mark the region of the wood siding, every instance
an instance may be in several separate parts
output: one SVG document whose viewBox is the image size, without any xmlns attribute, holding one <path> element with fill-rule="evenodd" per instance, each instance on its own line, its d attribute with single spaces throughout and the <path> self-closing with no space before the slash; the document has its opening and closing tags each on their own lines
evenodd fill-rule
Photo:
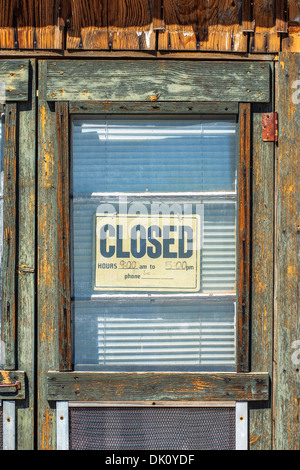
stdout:
<svg viewBox="0 0 300 470">
<path fill-rule="evenodd" d="M 300 53 L 282 53 L 279 58 L 278 69 L 278 110 L 280 118 L 279 129 L 279 142 L 277 160 L 276 220 L 277 224 L 276 237 L 276 271 L 275 312 L 274 387 L 273 408 L 274 430 L 274 445 L 275 449 L 300 450 L 300 424 L 299 420 L 300 390 L 300 309 L 299 295 L 300 275 L 300 167 L 300 137 L 299 132 L 300 104 L 299 81 Z"/>
<path fill-rule="evenodd" d="M 269 375 L 265 374 L 209 373 L 127 373 L 77 372 L 49 372 L 47 376 L 48 386 L 48 400 L 93 401 L 153 401 L 157 402 L 166 401 L 246 401 L 268 400 L 269 394 Z"/>
<path fill-rule="evenodd" d="M 130 102 L 134 101 L 163 102 L 176 101 L 180 102 L 207 101 L 219 101 L 222 96 L 223 101 L 240 102 L 270 102 L 270 69 L 269 64 L 262 63 L 206 62 L 187 61 L 183 62 L 146 60 L 134 61 L 128 60 L 110 61 L 108 66 L 107 61 L 62 60 L 60 61 L 49 61 L 47 65 L 47 101 L 119 101 Z M 142 72 L 143 80 L 136 80 Z"/>
<path fill-rule="evenodd" d="M 298 0 L 201 0 L 117 0 L 113 2 L 106 0 L 17 0 L 0 0 L 0 50 L 78 50 L 130 50 L 151 52 L 156 51 L 210 51 L 244 53 L 275 53 L 284 50 L 299 51 L 300 43 L 300 6 Z"/>
<path fill-rule="evenodd" d="M 8 390 L 8 395 L 17 399 L 18 449 L 55 449 L 55 401 L 71 399 L 77 401 L 96 399 L 111 400 L 118 379 L 121 394 L 113 399 L 156 400 L 249 400 L 249 445 L 252 450 L 299 449 L 299 368 L 300 335 L 299 312 L 299 239 L 300 235 L 299 204 L 300 16 L 299 0 L 101 0 L 0 0 L 0 79 L 6 86 L 4 165 L 6 212 L 4 236 L 4 256 L 6 263 L 3 279 L 3 338 L 8 345 L 6 371 L 0 371 L 0 385 L 21 380 L 21 391 Z M 129 379 L 124 373 L 113 379 L 107 374 L 68 372 L 71 368 L 69 259 L 68 196 L 68 112 L 72 114 L 196 113 L 240 115 L 238 109 L 246 109 L 244 159 L 248 176 L 244 180 L 250 201 L 245 215 L 247 252 L 239 314 L 239 336 L 245 341 L 239 345 L 239 373 L 232 377 L 227 374 L 199 375 L 192 377 L 156 375 L 151 380 L 146 373 Z M 279 143 L 264 142 L 262 138 L 262 113 L 279 111 Z M 3 387 L 0 399 L 7 399 L 7 390 Z"/>
</svg>

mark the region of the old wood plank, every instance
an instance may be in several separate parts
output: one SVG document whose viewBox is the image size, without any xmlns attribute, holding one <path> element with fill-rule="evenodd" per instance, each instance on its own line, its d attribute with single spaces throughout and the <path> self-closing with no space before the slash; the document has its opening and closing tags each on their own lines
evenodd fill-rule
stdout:
<svg viewBox="0 0 300 470">
<path fill-rule="evenodd" d="M 17 0 L 12 0 L 8 2 L 5 0 L 0 0 L 0 9 L 1 13 L 0 18 L 0 49 L 13 49 L 17 46 L 15 34 L 15 12 L 17 4 Z"/>
<path fill-rule="evenodd" d="M 278 74 L 278 87 L 280 91 L 278 95 L 279 135 L 276 200 L 277 204 L 276 219 L 277 226 L 276 237 L 276 275 L 275 308 L 276 316 L 274 364 L 275 363 L 274 377 L 275 383 L 273 392 L 274 440 L 274 448 L 288 450 L 300 450 L 300 445 L 299 437 L 300 433 L 299 410 L 300 402 L 299 396 L 300 388 L 299 358 L 300 342 L 300 302 L 299 298 L 300 276 L 300 218 L 300 202 L 299 198 L 300 186 L 300 137 L 297 124 L 300 118 L 299 78 L 300 62 L 299 53 L 284 52 L 279 55 Z"/>
<path fill-rule="evenodd" d="M 175 113 L 180 114 L 226 114 L 230 115 L 234 114 L 238 114 L 238 103 L 227 102 L 197 102 L 195 101 L 191 103 L 171 102 L 161 102 L 152 104 L 148 102 L 74 102 L 69 103 L 70 114 L 142 114 L 149 113 L 158 115 L 163 114 Z"/>
<path fill-rule="evenodd" d="M 119 0 L 112 2 L 105 0 L 80 0 L 72 3 L 72 11 L 70 17 L 70 27 L 67 32 L 67 49 L 105 50 L 155 50 L 156 46 L 156 36 L 153 29 L 152 2 L 148 0 L 131 0 L 127 1 Z"/>
<path fill-rule="evenodd" d="M 229 373 L 115 373 L 89 372 L 60 372 L 50 371 L 47 376 L 48 390 L 48 400 L 90 401 L 175 401 L 222 400 L 226 401 L 255 400 L 267 400 L 269 395 L 269 379 L 268 374 L 260 373 L 243 374 Z"/>
<path fill-rule="evenodd" d="M 223 0 L 222 2 L 215 0 L 203 1 L 190 1 L 164 0 L 164 15 L 165 31 L 159 34 L 159 39 L 158 50 L 191 50 L 240 51 L 247 52 L 247 37 L 243 33 L 241 25 L 241 20 L 242 6 L 241 2 L 233 2 L 229 0 Z"/>
<path fill-rule="evenodd" d="M 64 31 L 65 25 L 64 14 L 66 6 L 69 2 L 58 0 L 40 0 L 37 2 L 33 2 L 34 6 L 34 25 L 33 48 L 36 49 L 47 49 L 60 50 L 64 49 Z"/>
<path fill-rule="evenodd" d="M 132 61 L 128 60 L 110 61 L 109 65 L 104 61 L 76 61 L 64 60 L 62 61 L 49 61 L 47 79 L 47 97 L 49 101 L 148 101 L 152 102 L 167 101 L 223 101 L 268 102 L 270 98 L 269 82 L 270 66 L 264 63 L 207 62 L 181 61 Z M 143 80 L 139 79 L 142 70 Z"/>
<path fill-rule="evenodd" d="M 36 95 L 36 62 L 33 58 L 30 62 L 29 73 L 29 81 L 31 89 L 31 101 L 19 104 L 19 145 L 18 186 L 18 254 L 17 276 L 18 294 L 17 300 L 18 310 L 17 326 L 18 324 L 18 345 L 17 349 L 18 367 L 26 371 L 26 395 L 24 401 L 17 403 L 16 409 L 17 417 L 17 430 L 18 450 L 34 450 L 35 402 L 35 329 L 36 312 L 35 305 L 36 277 L 35 234 L 36 224 L 35 220 L 36 212 Z"/>
<path fill-rule="evenodd" d="M 0 56 L 6 59 L 27 58 L 36 58 L 52 60 L 64 60 L 72 58 L 81 59 L 147 59 L 151 58 L 168 60 L 195 60 L 200 61 L 204 60 L 208 61 L 215 60 L 242 62 L 263 62 L 261 61 L 269 62 L 274 59 L 274 54 L 263 54 L 259 53 L 255 54 L 241 53 L 220 52 L 182 51 L 148 51 L 122 50 L 117 51 L 103 50 L 76 50 L 76 54 L 71 50 L 58 51 L 56 50 L 36 50 L 32 51 L 26 50 L 22 51 L 16 50 L 6 51 L 0 49 Z"/>
<path fill-rule="evenodd" d="M 275 6 L 276 8 L 276 28 L 277 32 L 282 33 L 287 33 L 287 4 L 286 0 L 276 0 Z"/>
<path fill-rule="evenodd" d="M 16 255 L 17 233 L 16 229 L 17 205 L 17 162 L 18 158 L 17 149 L 17 105 L 8 103 L 6 106 L 6 112 L 4 130 L 3 159 L 3 176 L 4 180 L 3 199 L 4 204 L 3 217 L 3 244 L 2 287 L 3 291 L 2 296 L 2 330 L 1 335 L 5 350 L 5 369 L 15 369 L 16 365 L 16 298 L 15 291 L 16 281 L 15 277 L 16 263 Z"/>
<path fill-rule="evenodd" d="M 252 251 L 251 255 L 252 263 L 251 308 L 251 341 L 250 346 L 251 352 L 250 361 L 252 370 L 259 371 L 267 371 L 272 379 L 273 355 L 273 347 L 274 307 L 273 303 L 274 287 L 274 206 L 275 176 L 274 142 L 264 142 L 262 138 L 262 113 L 273 112 L 273 99 L 269 105 L 253 105 L 253 115 L 252 178 Z M 252 450 L 271 450 L 272 442 L 272 426 L 271 399 L 264 407 L 257 403 L 250 404 L 249 418 L 249 445 Z M 274 87 L 274 77 L 272 72 L 272 82 Z"/>
<path fill-rule="evenodd" d="M 242 103 L 240 106 L 239 123 L 240 133 L 239 144 L 240 154 L 238 172 L 238 205 L 239 209 L 238 216 L 238 248 L 237 271 L 238 276 L 237 283 L 238 292 L 237 311 L 237 368 L 238 372 L 249 372 L 249 365 L 250 313 L 250 264 L 251 242 L 250 209 L 251 211 L 251 186 L 250 188 L 251 175 L 251 105 Z"/>
<path fill-rule="evenodd" d="M 34 27 L 35 23 L 35 7 L 33 2 L 26 2 L 22 0 L 15 5 L 14 13 L 15 21 L 15 43 L 14 48 L 19 49 L 34 49 L 34 43 L 35 31 Z"/>
<path fill-rule="evenodd" d="M 0 81 L 5 83 L 5 101 L 28 101 L 28 93 L 29 67 L 29 63 L 28 59 L 17 59 L 13 60 L 0 60 Z"/>
<path fill-rule="evenodd" d="M 8 3 L 7 0 L 0 0 L 0 47 L 3 49 L 22 49 L 20 50 L 32 49 L 63 49 L 64 29 L 64 23 L 62 15 L 63 5 L 70 3 L 56 0 L 40 0 L 37 2 L 25 0 L 10 0 Z"/>
<path fill-rule="evenodd" d="M 67 17 L 66 49 L 72 50 L 76 49 L 91 50 L 102 50 L 108 49 L 108 4 L 107 0 L 94 1 L 82 0 L 76 0 L 76 2 L 72 2 L 70 11 Z"/>
<path fill-rule="evenodd" d="M 163 7 L 163 14 L 165 30 L 160 32 L 158 38 L 158 50 L 200 50 L 200 41 L 207 37 L 207 26 L 205 23 L 205 7 L 202 1 L 198 2 L 194 1 L 188 2 L 173 0 L 164 0 Z"/>
<path fill-rule="evenodd" d="M 37 427 L 38 431 L 37 440 L 38 449 L 55 449 L 55 410 L 49 407 L 46 396 L 46 376 L 48 369 L 58 368 L 58 275 L 57 270 L 58 248 L 57 233 L 58 209 L 57 201 L 58 179 L 58 150 L 55 129 L 55 110 L 53 105 L 45 100 L 45 87 L 47 62 L 39 61 L 39 70 L 38 137 L 37 188 L 38 192 L 37 215 L 37 333 L 37 385 L 38 389 L 37 410 Z"/>
<path fill-rule="evenodd" d="M 128 0 L 125 2 L 122 0 L 116 0 L 113 2 L 108 2 L 108 48 L 114 50 L 156 50 L 156 35 L 153 29 L 152 6 L 152 1 L 148 0 Z"/>
<path fill-rule="evenodd" d="M 248 32 L 254 32 L 253 10 L 253 0 L 243 0 L 242 5 L 242 29 L 245 33 Z"/>
<path fill-rule="evenodd" d="M 0 400 L 24 400 L 26 396 L 27 389 L 26 382 L 25 378 L 26 376 L 24 371 L 14 370 L 15 371 L 0 370 Z M 15 387 L 16 382 L 19 382 L 18 387 Z M 12 385 L 12 387 L 5 387 L 9 385 Z"/>
<path fill-rule="evenodd" d="M 253 7 L 253 15 L 255 23 L 255 30 L 250 39 L 250 52 L 279 52 L 281 48 L 281 38 L 276 26 L 276 0 L 255 0 Z"/>
<path fill-rule="evenodd" d="M 159 31 L 164 31 L 165 27 L 164 16 L 164 0 L 153 0 L 152 3 L 152 7 L 153 27 L 154 31 L 158 30 Z"/>
<path fill-rule="evenodd" d="M 70 201 L 69 170 L 69 110 L 68 103 L 56 103 L 56 132 L 58 144 L 58 216 L 57 231 L 58 245 L 57 249 L 58 257 L 57 261 L 58 277 L 58 337 L 59 359 L 59 370 L 72 370 L 71 355 L 71 303 L 70 280 L 70 211 L 69 207 Z"/>
<path fill-rule="evenodd" d="M 282 38 L 282 51 L 300 52 L 300 4 L 298 0 L 288 0 L 288 35 Z"/>
<path fill-rule="evenodd" d="M 220 2 L 217 0 L 210 0 L 209 2 L 205 2 L 207 6 L 207 27 L 208 31 L 207 35 L 207 39 L 201 47 L 200 43 L 200 49 L 214 51 L 212 50 L 239 52 L 247 52 L 248 48 L 248 39 L 246 34 L 244 34 L 242 24 L 242 2 L 229 0 L 223 0 Z"/>
</svg>

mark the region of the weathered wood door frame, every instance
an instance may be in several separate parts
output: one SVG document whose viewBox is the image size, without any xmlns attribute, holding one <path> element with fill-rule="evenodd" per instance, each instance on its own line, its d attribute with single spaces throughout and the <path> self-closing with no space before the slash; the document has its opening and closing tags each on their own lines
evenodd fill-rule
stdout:
<svg viewBox="0 0 300 470">
<path fill-rule="evenodd" d="M 133 82 L 136 78 L 132 70 L 139 61 L 134 64 L 130 61 L 79 61 L 40 61 L 39 66 L 39 100 L 38 201 L 38 239 L 39 261 L 38 286 L 38 350 L 39 364 L 37 381 L 39 389 L 38 448 L 55 448 L 55 400 L 91 400 L 100 395 L 102 399 L 113 399 L 104 373 L 72 373 L 70 341 L 70 303 L 69 272 L 68 177 L 68 161 L 66 157 L 69 147 L 69 115 L 76 113 L 163 113 L 176 111 L 183 114 L 209 112 L 216 113 L 238 111 L 240 123 L 240 183 L 240 195 L 246 203 L 240 215 L 239 272 L 243 273 L 239 278 L 239 370 L 239 374 L 196 374 L 195 380 L 218 388 L 216 394 L 196 394 L 186 373 L 170 377 L 159 374 L 152 375 L 156 389 L 155 394 L 146 391 L 149 378 L 146 374 L 139 374 L 138 378 L 132 375 L 130 380 L 124 374 L 115 374 L 112 384 L 125 383 L 127 392 L 121 399 L 138 399 L 129 382 L 139 380 L 140 390 L 144 390 L 143 400 L 160 398 L 159 390 L 169 388 L 171 399 L 199 400 L 212 399 L 243 399 L 264 400 L 269 398 L 269 368 L 253 367 L 252 357 L 253 353 L 249 336 L 249 324 L 253 325 L 259 315 L 259 305 L 251 306 L 253 295 L 258 300 L 258 279 L 250 287 L 251 261 L 261 256 L 262 245 L 256 244 L 250 252 L 250 236 L 263 231 L 256 224 L 262 212 L 260 205 L 261 193 L 255 196 L 257 202 L 254 208 L 250 196 L 252 187 L 262 181 L 255 175 L 251 176 L 251 167 L 260 165 L 264 178 L 267 170 L 260 158 L 252 163 L 253 149 L 251 143 L 252 136 L 262 152 L 264 148 L 275 150 L 272 142 L 265 145 L 259 141 L 259 119 L 262 110 L 270 109 L 270 104 L 262 104 L 270 101 L 270 64 L 253 63 L 246 69 L 243 64 L 223 63 L 198 63 L 205 81 L 205 72 L 220 74 L 220 67 L 227 72 L 227 77 L 234 78 L 235 93 L 225 91 L 218 81 L 209 81 L 209 91 L 201 92 L 204 81 L 198 80 L 197 62 L 171 61 L 163 65 L 163 61 L 143 61 L 143 67 L 150 67 L 154 88 L 145 80 L 144 84 Z M 177 81 L 185 76 L 188 86 L 177 95 L 175 84 L 174 94 L 168 92 L 168 70 L 177 71 Z M 124 94 L 121 84 L 125 77 L 131 84 L 130 91 Z M 272 223 L 273 204 L 268 210 L 267 224 Z M 176 394 L 176 381 L 180 390 L 185 389 L 183 394 Z M 272 281 L 268 280 L 268 291 L 273 289 Z M 271 186 L 265 196 L 271 198 Z M 101 78 L 97 72 L 97 65 L 101 68 Z M 252 221 L 252 208 L 255 215 Z M 76 70 L 79 77 L 76 82 Z M 107 97 L 112 96 L 111 102 Z"/>
</svg>

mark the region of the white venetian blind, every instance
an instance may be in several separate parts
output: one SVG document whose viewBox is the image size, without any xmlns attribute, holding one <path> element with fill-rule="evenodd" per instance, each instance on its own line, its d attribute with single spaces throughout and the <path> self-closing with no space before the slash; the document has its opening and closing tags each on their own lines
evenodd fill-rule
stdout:
<svg viewBox="0 0 300 470">
<path fill-rule="evenodd" d="M 234 327 L 235 307 L 233 302 L 226 301 L 221 304 L 217 304 L 213 302 L 204 302 L 196 304 L 180 303 L 166 305 L 148 304 L 142 303 L 126 305 L 118 305 L 114 303 L 103 305 L 98 301 L 84 302 L 77 301 L 75 305 L 75 311 L 77 324 L 76 337 L 77 346 L 81 351 L 81 363 L 80 368 L 89 370 L 100 366 L 102 370 L 119 370 L 125 367 L 129 370 L 149 370 L 158 368 L 162 370 L 194 370 L 198 368 L 202 370 L 232 370 L 235 358 L 235 332 Z"/>
<path fill-rule="evenodd" d="M 112 192 L 121 191 L 125 192 L 222 191 L 235 191 L 236 147 L 236 123 L 232 120 L 204 120 L 199 118 L 187 119 L 157 119 L 142 117 L 131 119 L 118 117 L 113 119 L 82 121 L 74 121 L 73 132 L 73 171 L 74 193 Z"/>
<path fill-rule="evenodd" d="M 237 154 L 235 118 L 213 118 L 207 117 L 179 118 L 117 117 L 73 120 L 72 155 L 73 278 L 74 313 L 75 369 L 121 370 L 235 370 L 235 294 L 236 272 L 236 194 Z M 132 303 L 132 296 L 125 292 L 109 292 L 111 303 L 104 302 L 93 289 L 93 255 L 94 217 L 100 204 L 108 202 L 117 206 L 117 194 L 128 195 L 128 204 L 141 198 L 146 205 L 150 205 L 153 198 L 159 197 L 162 202 L 175 202 L 184 207 L 185 203 L 203 205 L 202 224 L 203 240 L 200 259 L 200 286 L 196 304 L 191 294 L 186 300 L 169 302 L 165 299 L 152 301 L 148 291 L 149 301 Z M 117 298 L 121 293 L 122 301 L 118 303 Z M 212 293 L 215 300 L 208 299 Z"/>
</svg>

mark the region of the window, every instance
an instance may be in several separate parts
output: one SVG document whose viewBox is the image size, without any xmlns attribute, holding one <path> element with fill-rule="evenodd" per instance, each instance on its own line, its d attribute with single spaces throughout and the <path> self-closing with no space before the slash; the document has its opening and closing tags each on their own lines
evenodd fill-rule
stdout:
<svg viewBox="0 0 300 470">
<path fill-rule="evenodd" d="M 238 129 L 235 116 L 164 116 L 156 117 L 144 116 L 104 116 L 74 119 L 72 129 L 72 192 L 73 266 L 74 364 L 75 370 L 124 371 L 236 371 L 235 340 L 236 306 L 237 146 Z"/>
<path fill-rule="evenodd" d="M 268 399 L 268 373 L 249 372 L 250 273 L 251 153 L 251 102 L 269 102 L 270 68 L 257 63 L 184 62 L 180 68 L 177 61 L 109 61 L 109 69 L 106 61 L 76 61 L 76 70 L 67 60 L 41 62 L 39 100 L 40 104 L 39 181 L 39 281 L 40 371 L 47 380 L 47 392 L 39 398 L 39 409 L 51 413 L 49 401 L 57 402 L 57 434 L 63 426 L 64 447 L 68 445 L 69 428 L 62 416 L 71 417 L 71 408 L 98 408 L 100 417 L 107 407 L 150 406 L 153 412 L 158 407 L 206 407 L 213 402 L 218 407 L 235 408 L 236 425 L 246 414 L 239 415 L 238 403 Z M 230 77 L 231 88 L 220 88 L 220 82 L 209 80 L 210 71 Z M 144 66 L 146 81 L 135 81 L 135 67 Z M 71 323 L 71 304 L 74 341 L 70 341 Z M 253 81 L 253 72 L 261 79 Z M 45 342 L 45 330 L 50 334 Z"/>
</svg>

